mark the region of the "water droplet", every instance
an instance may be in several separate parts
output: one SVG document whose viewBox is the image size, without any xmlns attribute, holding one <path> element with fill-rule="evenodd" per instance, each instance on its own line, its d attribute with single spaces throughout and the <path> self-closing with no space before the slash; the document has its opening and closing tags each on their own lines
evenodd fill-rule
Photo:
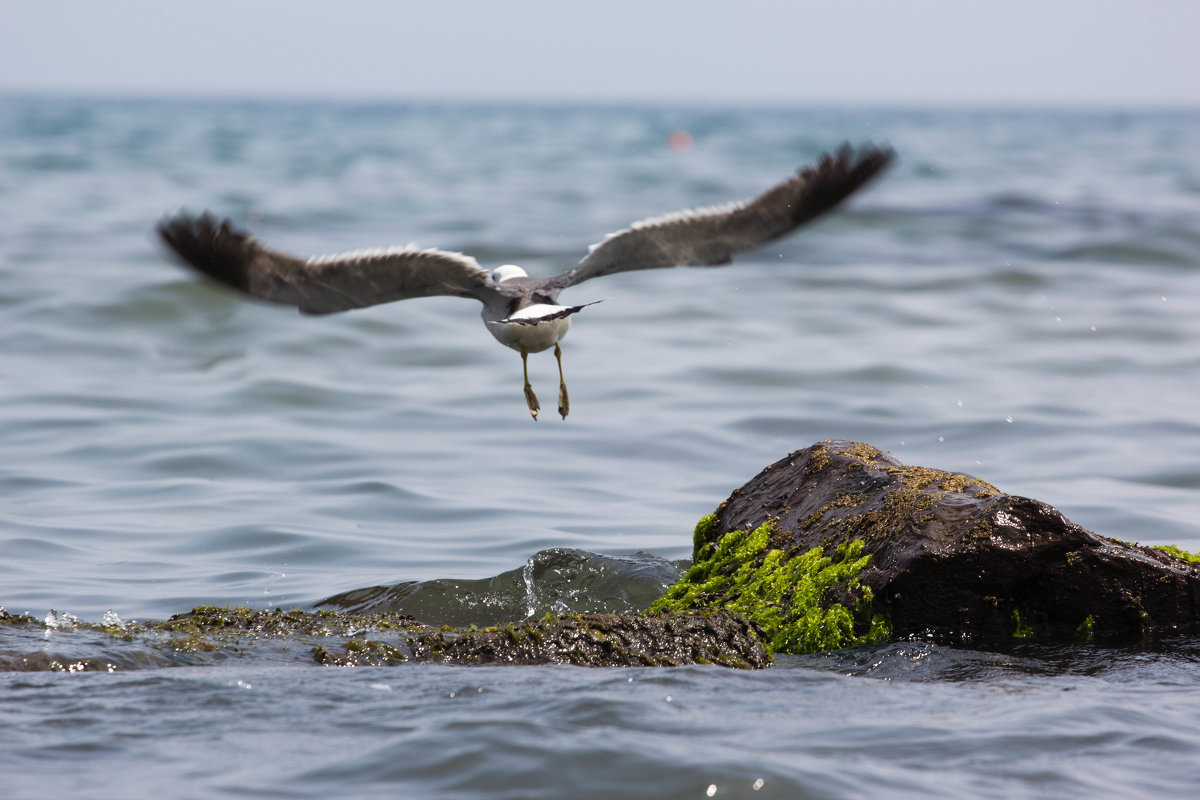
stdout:
<svg viewBox="0 0 1200 800">
<path fill-rule="evenodd" d="M 755 792 L 761 790 L 765 782 L 763 778 L 757 778 L 752 784 L 752 788 Z"/>
<path fill-rule="evenodd" d="M 672 701 L 672 697 L 671 695 L 667 695 L 665 698 L 666 702 L 670 702 Z"/>
<path fill-rule="evenodd" d="M 706 790 L 706 797 L 714 797 L 717 793 L 717 786 L 714 784 L 710 784 Z"/>
</svg>

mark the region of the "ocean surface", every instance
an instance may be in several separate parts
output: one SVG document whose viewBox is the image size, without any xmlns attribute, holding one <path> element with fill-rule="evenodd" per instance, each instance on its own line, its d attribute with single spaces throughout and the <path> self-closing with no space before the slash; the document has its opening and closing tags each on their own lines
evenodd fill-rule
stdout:
<svg viewBox="0 0 1200 800">
<path fill-rule="evenodd" d="M 828 437 L 864 440 L 910 463 L 974 474 L 1012 493 L 1036 497 L 1103 535 L 1200 551 L 1200 112 L 935 111 L 131 101 L 0 97 L 0 606 L 56 623 L 36 633 L 0 629 L 0 655 L 104 654 L 113 672 L 0 672 L 0 795 L 7 797 L 416 797 L 497 798 L 1193 797 L 1200 782 L 1200 640 L 1183 638 L 1112 650 L 1088 644 L 1019 644 L 981 652 L 916 641 L 778 661 L 770 670 L 408 666 L 346 669 L 315 666 L 306 650 L 149 662 L 69 623 L 161 619 L 200 604 L 305 609 L 332 597 L 357 608 L 380 602 L 435 620 L 478 625 L 550 612 L 637 609 L 674 578 L 697 520 L 771 461 Z M 899 163 L 833 216 L 719 269 L 657 270 L 602 278 L 563 294 L 572 303 L 607 300 L 578 314 L 562 350 L 573 409 L 565 422 L 552 412 L 558 371 L 549 352 L 530 357 L 530 376 L 545 408 L 537 423 L 525 411 L 519 358 L 484 331 L 474 302 L 439 297 L 318 318 L 242 300 L 186 273 L 154 241 L 153 224 L 181 208 L 227 216 L 273 246 L 305 255 L 414 242 L 549 276 L 573 266 L 592 243 L 644 216 L 750 197 L 844 140 L 891 143 Z"/>
</svg>

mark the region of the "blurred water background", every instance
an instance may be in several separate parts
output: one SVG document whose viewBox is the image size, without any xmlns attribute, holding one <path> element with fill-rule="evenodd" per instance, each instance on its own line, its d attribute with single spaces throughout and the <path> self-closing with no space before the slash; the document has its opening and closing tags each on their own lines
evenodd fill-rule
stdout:
<svg viewBox="0 0 1200 800">
<path fill-rule="evenodd" d="M 634 606 L 690 552 L 691 525 L 766 464 L 826 437 L 865 440 L 909 463 L 960 471 L 1055 505 L 1074 521 L 1107 536 L 1200 550 L 1200 113 L 681 108 L 130 101 L 13 96 L 0 99 L 0 602 L 12 613 L 161 618 L 199 604 L 306 607 L 333 595 L 402 584 L 443 612 L 463 583 L 509 574 L 497 594 L 513 614 Z M 1200 780 L 1200 686 L 1194 640 L 1113 652 L 1081 644 L 974 653 L 915 641 L 820 657 L 783 658 L 772 671 L 402 667 L 329 670 L 285 658 L 92 674 L 0 674 L 0 718 L 9 734 L 0 758 L 12 798 L 62 790 L 85 796 L 272 796 L 602 797 L 1097 796 L 1187 795 Z M 836 215 L 720 269 L 660 270 L 603 278 L 564 293 L 569 302 L 609 301 L 581 312 L 563 346 L 573 411 L 565 422 L 552 413 L 556 371 L 550 354 L 530 357 L 531 377 L 546 407 L 536 424 L 523 407 L 519 356 L 492 341 L 473 302 L 440 297 L 316 319 L 242 300 L 186 274 L 154 242 L 153 223 L 182 207 L 227 215 L 273 246 L 306 255 L 413 241 L 548 275 L 570 268 L 594 241 L 647 215 L 749 197 L 844 140 L 892 143 L 901 161 Z M 30 642 L 0 630 L 0 652 L 70 649 L 69 630 Z M 517 576 L 540 559 L 558 566 L 553 591 L 536 597 Z"/>
</svg>

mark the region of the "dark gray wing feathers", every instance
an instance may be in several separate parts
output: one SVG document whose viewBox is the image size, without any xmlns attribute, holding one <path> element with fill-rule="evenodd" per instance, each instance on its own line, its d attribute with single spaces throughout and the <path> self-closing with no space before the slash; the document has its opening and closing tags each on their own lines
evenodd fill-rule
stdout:
<svg viewBox="0 0 1200 800">
<path fill-rule="evenodd" d="M 488 273 L 470 257 L 444 251 L 407 248 L 355 252 L 305 260 L 269 249 L 225 220 L 219 221 L 207 214 L 196 217 L 183 213 L 160 221 L 157 234 L 186 264 L 217 281 L 258 299 L 296 307 L 308 314 L 326 314 L 410 298 L 443 295 L 469 297 L 485 301 L 497 293 Z"/>
<path fill-rule="evenodd" d="M 712 266 L 730 263 L 734 253 L 752 249 L 784 235 L 833 208 L 887 166 L 895 156 L 890 148 L 868 146 L 857 150 L 845 144 L 836 153 L 823 155 L 818 162 L 747 202 L 680 212 L 644 220 L 591 246 L 588 253 L 573 270 L 561 276 L 570 286 L 595 277 L 626 271 L 675 266 Z"/>
</svg>

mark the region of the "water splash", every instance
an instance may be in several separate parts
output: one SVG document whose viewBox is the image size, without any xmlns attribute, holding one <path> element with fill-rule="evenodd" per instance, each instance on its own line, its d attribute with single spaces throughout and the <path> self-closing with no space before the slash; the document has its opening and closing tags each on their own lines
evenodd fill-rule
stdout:
<svg viewBox="0 0 1200 800">
<path fill-rule="evenodd" d="M 533 573 L 536 555 L 536 553 L 527 559 L 522 569 L 522 577 L 525 588 L 525 604 L 527 608 L 526 619 L 533 618 L 537 610 L 537 601 Z"/>
<path fill-rule="evenodd" d="M 76 628 L 80 623 L 80 619 L 74 615 L 64 612 L 60 614 L 56 609 L 50 609 L 43 621 L 45 627 L 48 631 L 53 630 Z"/>
</svg>

